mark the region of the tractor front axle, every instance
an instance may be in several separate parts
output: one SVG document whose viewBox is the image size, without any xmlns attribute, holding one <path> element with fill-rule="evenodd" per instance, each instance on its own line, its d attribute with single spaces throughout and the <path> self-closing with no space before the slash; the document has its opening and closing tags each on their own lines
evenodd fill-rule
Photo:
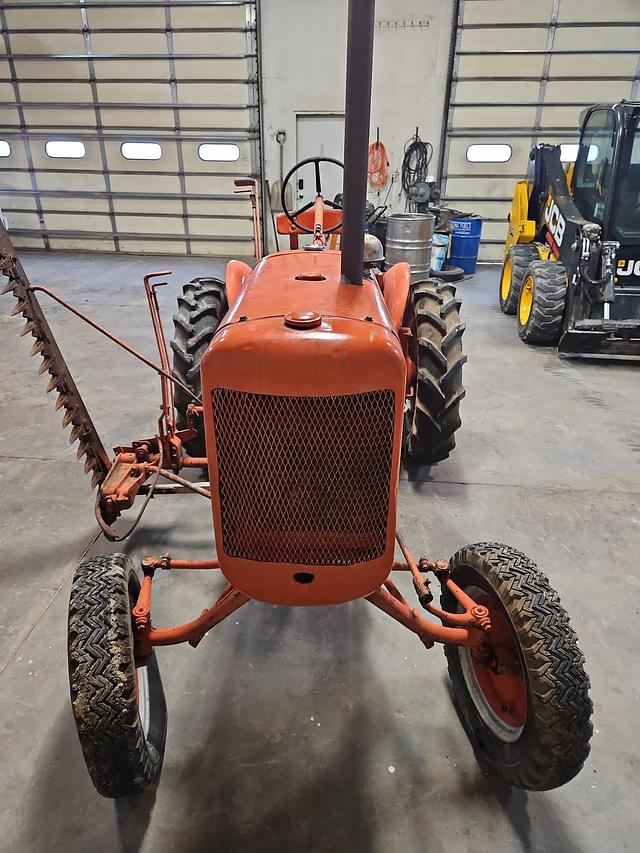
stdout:
<svg viewBox="0 0 640 853">
<path fill-rule="evenodd" d="M 412 609 L 389 574 L 383 585 L 364 598 L 417 635 L 428 649 L 436 643 L 475 647 L 481 646 L 491 626 L 488 608 L 478 604 L 449 578 L 446 561 L 431 562 L 424 556 L 417 562 L 399 530 L 396 537 L 407 562 L 392 563 L 392 571 L 411 571 L 415 590 L 422 607 L 443 623 L 439 624 L 426 619 L 418 610 Z M 174 559 L 169 553 L 160 557 L 146 556 L 140 561 L 144 577 L 136 603 L 132 610 L 137 665 L 144 665 L 155 646 L 171 645 L 187 642 L 195 648 L 206 633 L 250 600 L 249 597 L 230 583 L 210 608 L 203 610 L 199 616 L 185 624 L 164 628 L 153 628 L 151 621 L 151 601 L 153 581 L 156 570 L 211 570 L 220 568 L 219 560 L 194 560 Z M 419 567 L 426 571 L 433 571 L 442 587 L 448 589 L 464 612 L 448 612 L 432 604 L 433 597 Z"/>
</svg>

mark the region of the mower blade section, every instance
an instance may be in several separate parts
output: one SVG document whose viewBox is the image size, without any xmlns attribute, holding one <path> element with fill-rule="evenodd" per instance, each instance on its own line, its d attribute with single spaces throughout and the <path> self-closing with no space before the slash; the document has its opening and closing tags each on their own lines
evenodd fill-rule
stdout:
<svg viewBox="0 0 640 853">
<path fill-rule="evenodd" d="M 47 388 L 48 392 L 56 390 L 58 394 L 55 409 L 65 408 L 63 426 L 73 425 L 70 437 L 70 444 L 79 439 L 78 459 L 86 455 L 85 472 L 92 471 L 92 488 L 104 481 L 112 465 L 54 337 L 36 296 L 30 289 L 30 284 L 5 228 L 0 224 L 0 271 L 9 281 L 2 289 L 2 293 L 12 292 L 17 301 L 11 316 L 22 314 L 27 324 L 22 330 L 23 334 L 30 332 L 35 339 L 31 355 L 41 354 L 43 360 L 38 370 L 39 374 L 49 373 L 51 377 Z"/>
</svg>

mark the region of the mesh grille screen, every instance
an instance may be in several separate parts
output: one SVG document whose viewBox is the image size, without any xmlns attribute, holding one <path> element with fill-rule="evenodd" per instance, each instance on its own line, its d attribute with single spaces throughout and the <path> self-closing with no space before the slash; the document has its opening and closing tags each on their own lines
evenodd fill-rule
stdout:
<svg viewBox="0 0 640 853">
<path fill-rule="evenodd" d="M 389 389 L 352 395 L 321 397 L 283 397 L 216 388 L 212 393 L 216 442 L 223 546 L 227 555 L 256 561 L 311 565 L 347 565 L 374 560 L 385 552 L 393 440 L 394 394 Z"/>
</svg>

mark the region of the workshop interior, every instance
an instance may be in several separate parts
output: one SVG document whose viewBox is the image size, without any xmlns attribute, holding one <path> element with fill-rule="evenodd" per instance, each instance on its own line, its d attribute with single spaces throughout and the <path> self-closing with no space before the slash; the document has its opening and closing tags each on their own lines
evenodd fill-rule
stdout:
<svg viewBox="0 0 640 853">
<path fill-rule="evenodd" d="M 579 853 L 637 849 L 640 740 L 635 736 L 640 668 L 635 650 L 640 443 L 640 399 L 634 386 L 640 357 L 640 18 L 636 0 L 541 0 L 325 0 L 9 0 L 0 5 L 0 358 L 4 369 L 0 413 L 0 540 L 0 851 L 219 851 L 409 853 L 418 850 Z"/>
</svg>

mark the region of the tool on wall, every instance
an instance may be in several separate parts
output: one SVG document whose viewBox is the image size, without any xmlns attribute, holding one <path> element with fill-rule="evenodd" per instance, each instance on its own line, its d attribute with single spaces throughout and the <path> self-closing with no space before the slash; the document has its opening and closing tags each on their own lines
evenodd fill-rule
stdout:
<svg viewBox="0 0 640 853">
<path fill-rule="evenodd" d="M 389 175 L 388 171 L 389 163 L 385 145 L 380 141 L 379 126 L 376 130 L 376 141 L 369 146 L 368 161 L 368 182 L 370 189 L 379 191 L 386 186 L 389 180 Z"/>
<path fill-rule="evenodd" d="M 269 209 L 269 214 L 272 224 L 276 251 L 280 251 L 275 214 L 272 205 L 272 195 L 273 189 L 268 179 L 265 179 L 265 197 L 266 197 Z"/>
<path fill-rule="evenodd" d="M 281 196 L 281 189 L 284 177 L 284 148 L 287 138 L 287 134 L 285 130 L 278 130 L 274 136 L 279 147 L 279 178 L 271 185 L 270 196 L 270 204 L 272 211 L 282 211 Z"/>
<path fill-rule="evenodd" d="M 272 184 L 266 183 L 270 214 L 274 228 L 276 250 L 279 250 L 279 245 L 274 215 L 276 213 L 282 211 L 281 190 L 284 178 L 284 149 L 287 139 L 287 132 L 282 129 L 276 131 L 275 136 L 276 141 L 279 147 L 279 178 Z M 288 189 L 287 201 L 290 207 L 294 207 L 293 198 L 293 185 Z"/>
<path fill-rule="evenodd" d="M 406 142 L 404 148 L 404 155 L 401 170 L 401 187 L 405 197 L 405 210 L 414 210 L 418 200 L 417 196 L 424 197 L 426 188 L 415 185 L 435 183 L 429 175 L 429 167 L 433 154 L 433 145 L 429 142 L 424 142 L 420 139 L 418 126 L 416 128 L 415 135 Z"/>
</svg>

